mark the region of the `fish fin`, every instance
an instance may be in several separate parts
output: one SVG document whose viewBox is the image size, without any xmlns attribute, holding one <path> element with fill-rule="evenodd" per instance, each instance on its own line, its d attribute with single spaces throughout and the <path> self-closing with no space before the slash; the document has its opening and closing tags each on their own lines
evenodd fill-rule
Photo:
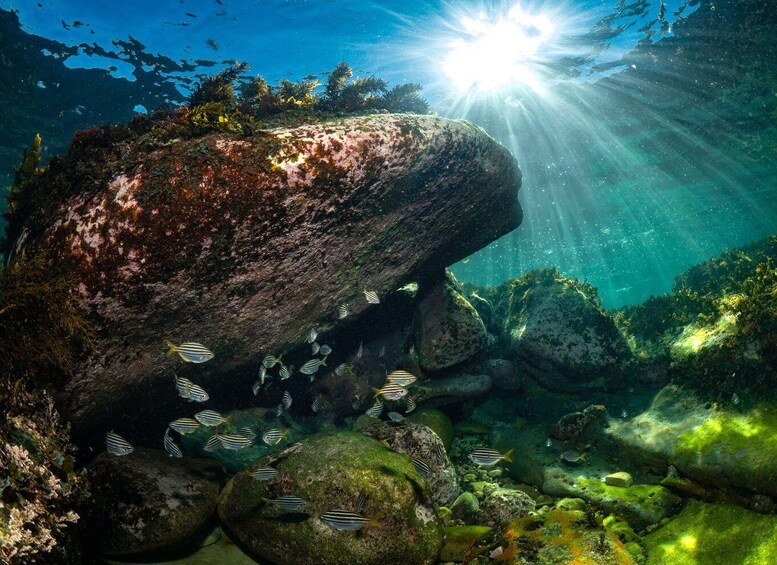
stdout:
<svg viewBox="0 0 777 565">
<path fill-rule="evenodd" d="M 378 515 L 369 520 L 368 524 L 382 529 L 383 525 L 380 521 L 382 519 L 382 515 Z"/>
<path fill-rule="evenodd" d="M 327 356 L 324 356 L 321 360 L 320 365 L 326 367 L 326 360 Z"/>
<path fill-rule="evenodd" d="M 377 388 L 373 387 L 369 387 L 374 391 L 375 391 L 375 396 L 374 394 L 373 398 L 377 398 L 380 394 L 381 396 L 381 390 Z"/>
<path fill-rule="evenodd" d="M 169 356 L 177 352 L 177 348 L 173 343 L 168 340 L 166 340 L 166 344 L 169 348 L 166 354 L 168 356 Z"/>
<path fill-rule="evenodd" d="M 587 454 L 588 453 L 584 453 L 580 456 L 579 460 L 584 461 L 585 461 Z"/>
<path fill-rule="evenodd" d="M 512 453 L 513 453 L 514 449 L 510 449 L 508 452 L 503 455 L 502 459 L 508 462 L 512 463 L 513 461 L 511 457 Z"/>
</svg>

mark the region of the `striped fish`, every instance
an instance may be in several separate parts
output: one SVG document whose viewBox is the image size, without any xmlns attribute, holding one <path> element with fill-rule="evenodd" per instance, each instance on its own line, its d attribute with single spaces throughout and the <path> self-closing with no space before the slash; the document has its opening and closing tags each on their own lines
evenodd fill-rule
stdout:
<svg viewBox="0 0 777 565">
<path fill-rule="evenodd" d="M 192 384 L 189 388 L 189 393 L 188 400 L 196 402 L 204 402 L 209 400 L 209 396 L 207 392 L 203 388 L 196 384 Z"/>
<path fill-rule="evenodd" d="M 226 422 L 226 418 L 221 414 L 217 411 L 208 409 L 209 410 L 204 410 L 195 414 L 194 418 L 201 424 L 208 427 L 213 427 L 218 426 Z"/>
<path fill-rule="evenodd" d="M 257 380 L 253 385 L 252 387 L 252 391 L 254 396 L 257 396 L 260 391 L 262 384 L 261 382 Z"/>
<path fill-rule="evenodd" d="M 261 365 L 259 371 L 259 381 L 261 385 L 263 385 L 267 376 L 267 368 L 263 365 Z"/>
<path fill-rule="evenodd" d="M 332 351 L 331 347 L 325 344 L 320 347 L 320 354 L 326 357 L 326 356 L 330 355 Z"/>
<path fill-rule="evenodd" d="M 385 345 L 381 345 L 378 356 L 381 358 L 385 356 L 386 352 L 386 347 Z"/>
<path fill-rule="evenodd" d="M 434 453 L 437 460 L 440 465 L 444 464 L 446 460 L 446 452 L 443 444 L 441 440 L 434 443 Z"/>
<path fill-rule="evenodd" d="M 281 363 L 283 357 L 276 357 L 270 354 L 268 354 L 264 359 L 262 365 L 267 369 L 273 368 L 276 364 Z"/>
<path fill-rule="evenodd" d="M 431 470 L 427 462 L 420 458 L 412 458 L 411 461 L 414 466 L 419 473 L 420 474 L 425 477 L 429 477 Z"/>
<path fill-rule="evenodd" d="M 272 500 L 266 499 L 267 501 L 276 505 L 283 510 L 292 511 L 292 512 L 301 510 L 310 503 L 309 502 L 295 495 L 284 495 Z"/>
<path fill-rule="evenodd" d="M 407 395 L 408 391 L 407 389 L 399 385 L 392 383 L 387 383 L 380 389 L 372 388 L 376 392 L 375 397 L 381 396 L 385 399 L 391 401 L 395 401 L 400 399 Z"/>
<path fill-rule="evenodd" d="M 416 404 L 414 400 L 408 394 L 405 398 L 406 407 L 405 409 L 405 413 L 408 414 L 413 411 L 416 407 Z"/>
<path fill-rule="evenodd" d="M 278 476 L 279 472 L 278 470 L 270 467 L 261 468 L 251 471 L 250 474 L 255 480 L 265 481 L 274 479 Z"/>
<path fill-rule="evenodd" d="M 282 403 L 278 405 L 275 410 L 275 416 L 278 417 L 279 417 L 283 414 L 284 408 L 284 407 Z"/>
<path fill-rule="evenodd" d="M 284 439 L 288 432 L 288 430 L 282 431 L 278 429 L 272 429 L 263 434 L 262 438 L 265 443 L 269 445 L 277 445 L 280 441 Z"/>
<path fill-rule="evenodd" d="M 217 434 L 222 447 L 229 450 L 237 450 L 245 448 L 252 444 L 252 440 L 240 434 Z"/>
<path fill-rule="evenodd" d="M 503 454 L 496 450 L 489 448 L 480 448 L 469 454 L 469 459 L 479 466 L 489 466 L 493 465 L 501 460 L 505 460 L 509 462 L 513 462 L 510 457 L 513 450 L 511 450 Z"/>
<path fill-rule="evenodd" d="M 396 384 L 403 386 L 407 386 L 413 383 L 417 380 L 417 377 L 406 371 L 402 370 L 397 370 L 392 372 L 387 375 L 387 381 Z"/>
<path fill-rule="evenodd" d="M 279 373 L 281 380 L 285 380 L 291 377 L 294 371 L 294 367 L 293 365 L 285 366 L 282 365 Z"/>
<path fill-rule="evenodd" d="M 203 448 L 204 451 L 209 452 L 215 451 L 216 448 L 220 447 L 221 443 L 220 444 L 220 439 L 218 434 L 213 434 L 215 435 L 211 436 L 205 444 Z"/>
<path fill-rule="evenodd" d="M 186 342 L 177 346 L 169 341 L 166 341 L 168 348 L 167 356 L 177 353 L 185 362 L 196 363 L 203 363 L 211 360 L 214 356 L 213 352 L 212 352 L 202 345 L 194 342 Z"/>
<path fill-rule="evenodd" d="M 371 304 L 379 304 L 380 300 L 376 292 L 365 289 L 364 290 L 365 297 L 367 302 Z"/>
<path fill-rule="evenodd" d="M 108 452 L 116 456 L 122 456 L 127 455 L 133 452 L 134 448 L 130 443 L 113 431 L 109 431 L 106 435 L 106 447 Z"/>
<path fill-rule="evenodd" d="M 165 432 L 163 441 L 165 449 L 170 457 L 182 458 L 183 455 L 181 450 L 169 434 L 169 427 Z"/>
<path fill-rule="evenodd" d="M 338 365 L 335 370 L 335 374 L 339 376 L 343 376 L 346 372 L 348 370 L 348 366 L 344 363 Z"/>
<path fill-rule="evenodd" d="M 306 375 L 311 375 L 317 372 L 321 366 L 326 366 L 326 357 L 320 359 L 312 359 L 308 361 L 300 367 L 300 372 Z"/>
<path fill-rule="evenodd" d="M 311 345 L 311 354 L 316 356 L 319 352 L 321 348 L 320 344 L 316 343 L 318 342 L 313 342 Z"/>
<path fill-rule="evenodd" d="M 361 514 L 363 510 L 366 503 L 366 494 L 364 490 L 360 490 L 355 503 L 355 511 L 360 514 Z"/>
<path fill-rule="evenodd" d="M 194 419 L 190 418 L 181 418 L 169 423 L 169 427 L 175 431 L 183 435 L 191 433 L 197 430 L 200 426 L 199 422 Z"/>
<path fill-rule="evenodd" d="M 318 334 L 317 330 L 315 328 L 311 327 L 308 332 L 307 335 L 307 342 L 313 344 L 316 340 Z"/>
<path fill-rule="evenodd" d="M 288 410 L 292 404 L 292 398 L 289 392 L 285 390 L 282 396 L 282 403 L 285 409 Z"/>
<path fill-rule="evenodd" d="M 314 413 L 317 413 L 322 410 L 324 406 L 324 402 L 321 394 L 319 394 L 315 399 L 312 404 L 311 407 Z"/>
<path fill-rule="evenodd" d="M 240 434 L 249 439 L 252 441 L 256 438 L 256 433 L 250 428 L 245 426 L 239 428 L 238 431 Z"/>
<path fill-rule="evenodd" d="M 387 416 L 391 421 L 396 423 L 400 423 L 404 421 L 404 417 L 400 414 L 396 412 L 392 411 L 388 412 Z"/>
<path fill-rule="evenodd" d="M 377 399 L 373 406 L 368 409 L 365 413 L 368 416 L 374 418 L 379 418 L 383 410 L 383 402 L 379 399 Z"/>
<path fill-rule="evenodd" d="M 346 318 L 349 314 L 349 309 L 347 305 L 343 304 L 339 305 L 337 310 L 338 318 L 342 319 Z"/>
<path fill-rule="evenodd" d="M 362 358 L 364 351 L 363 344 L 360 342 L 359 346 L 356 353 L 356 357 L 360 359 Z"/>
<path fill-rule="evenodd" d="M 189 399 L 190 389 L 193 384 L 190 380 L 183 377 L 180 377 L 176 374 L 174 374 L 174 379 L 177 391 L 180 397 L 187 399 Z"/>
<path fill-rule="evenodd" d="M 357 530 L 367 525 L 380 526 L 376 521 L 366 518 L 355 512 L 347 510 L 337 509 L 326 512 L 318 517 L 322 522 L 334 529 L 340 531 L 352 531 Z"/>
</svg>

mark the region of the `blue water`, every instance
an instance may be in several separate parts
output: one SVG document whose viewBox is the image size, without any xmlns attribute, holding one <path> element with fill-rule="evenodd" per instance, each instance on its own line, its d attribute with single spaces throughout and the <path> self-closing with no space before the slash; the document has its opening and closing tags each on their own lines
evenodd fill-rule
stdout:
<svg viewBox="0 0 777 565">
<path fill-rule="evenodd" d="M 502 84 L 490 90 L 475 82 L 467 91 L 459 89 L 445 62 L 457 42 L 472 45 L 507 17 L 515 2 L 421 2 L 176 0 L 105 3 L 97 0 L 0 1 L 0 8 L 16 12 L 23 33 L 52 40 L 68 53 L 41 52 L 56 65 L 64 64 L 63 77 L 91 68 L 94 72 L 70 84 L 36 76 L 37 68 L 18 78 L 28 92 L 5 101 L 6 112 L 22 114 L 31 96 L 51 96 L 67 102 L 43 124 L 44 156 L 63 152 L 75 129 L 128 119 L 137 111 L 150 111 L 157 102 L 182 103 L 197 77 L 215 72 L 235 60 L 244 61 L 270 81 L 320 76 L 345 59 L 359 75 L 378 74 L 390 83 L 417 82 L 424 86 L 423 94 L 439 114 L 475 121 L 513 152 L 525 175 L 520 197 L 526 215 L 521 227 L 453 268 L 459 279 L 492 286 L 535 267 L 554 266 L 597 287 L 607 307 L 616 307 L 669 291 L 674 277 L 687 268 L 725 250 L 777 232 L 774 152 L 775 99 L 758 84 L 774 53 L 751 48 L 759 33 L 768 34 L 770 22 L 758 20 L 765 28 L 759 31 L 746 16 L 759 2 L 668 2 L 662 19 L 659 1 L 525 2 L 521 24 L 530 27 L 530 16 L 545 15 L 553 23 L 555 35 L 526 59 L 526 68 L 513 74 L 497 62 L 513 44 L 475 66 L 496 68 L 483 81 L 504 74 Z M 0 169 L 7 179 L 33 132 L 7 116 L 9 127 L 0 156 Z M 89 87 L 89 81 L 130 93 L 121 99 Z M 481 35 L 467 27 L 466 18 L 479 22 Z"/>
</svg>

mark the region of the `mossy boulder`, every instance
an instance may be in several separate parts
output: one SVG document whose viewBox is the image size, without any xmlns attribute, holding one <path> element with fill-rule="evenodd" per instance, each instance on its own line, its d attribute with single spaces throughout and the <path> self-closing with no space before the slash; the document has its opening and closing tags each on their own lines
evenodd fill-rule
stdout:
<svg viewBox="0 0 777 565">
<path fill-rule="evenodd" d="M 446 271 L 444 280 L 431 284 L 429 289 L 422 288 L 414 322 L 414 343 L 421 367 L 427 371 L 437 371 L 451 367 L 470 359 L 484 348 L 489 342 L 489 335 L 477 311 L 464 296 L 460 286 L 451 272 Z"/>
<path fill-rule="evenodd" d="M 485 497 L 480 505 L 477 517 L 477 523 L 482 525 L 497 526 L 514 519 L 524 517 L 534 511 L 535 507 L 535 502 L 530 496 L 519 490 L 504 488 L 497 488 L 490 491 Z"/>
<path fill-rule="evenodd" d="M 412 422 L 429 427 L 441 439 L 446 450 L 450 450 L 455 434 L 454 428 L 450 419 L 441 411 L 431 408 L 420 408 L 410 415 L 407 419 Z"/>
<path fill-rule="evenodd" d="M 440 555 L 440 562 L 462 562 L 467 558 L 468 554 L 477 542 L 485 539 L 493 532 L 493 528 L 485 526 L 453 526 L 445 528 L 445 542 Z"/>
<path fill-rule="evenodd" d="M 255 467 L 271 465 L 280 471 L 279 477 L 270 481 L 257 481 L 250 476 L 250 468 L 234 476 L 224 490 L 218 508 L 222 522 L 235 539 L 256 555 L 273 563 L 303 565 L 403 563 L 432 564 L 436 562 L 443 542 L 443 529 L 436 516 L 424 481 L 407 458 L 386 448 L 383 444 L 360 433 L 340 432 L 310 437 L 257 463 Z M 353 510 L 359 491 L 365 491 L 366 499 L 363 514 L 379 523 L 380 527 L 368 526 L 356 532 L 335 531 L 317 517 L 332 509 Z M 309 501 L 302 514 L 285 512 L 265 500 L 293 494 Z"/>
<path fill-rule="evenodd" d="M 89 466 L 89 477 L 94 497 L 94 506 L 89 534 L 103 555 L 124 556 L 175 550 L 183 546 L 205 526 L 216 508 L 222 476 L 220 465 L 213 462 L 185 457 L 181 459 L 170 458 L 165 451 L 137 448 L 132 454 L 119 457 L 104 452 Z"/>
<path fill-rule="evenodd" d="M 499 306 L 504 325 L 504 336 L 511 352 L 524 371 L 535 377 L 542 386 L 552 390 L 570 391 L 619 384 L 625 367 L 631 359 L 631 352 L 625 339 L 610 316 L 604 309 L 594 287 L 571 279 L 552 269 L 530 272 L 518 279 L 506 283 Z"/>
<path fill-rule="evenodd" d="M 680 514 L 663 527 L 643 538 L 643 543 L 648 551 L 647 565 L 730 565 L 734 564 L 765 565 L 772 563 L 777 552 L 777 517 L 761 515 L 733 505 L 723 504 L 709 504 L 690 500 Z"/>
<path fill-rule="evenodd" d="M 464 521 L 464 523 L 471 524 L 475 521 L 475 518 L 480 506 L 478 499 L 470 492 L 464 492 L 451 504 L 450 509 L 453 518 Z"/>
<path fill-rule="evenodd" d="M 94 324 L 97 337 L 93 354 L 81 362 L 62 396 L 76 436 L 97 446 L 107 428 L 165 422 L 177 417 L 181 406 L 170 378 L 175 366 L 226 406 L 243 401 L 255 378 L 255 369 L 269 351 L 277 355 L 302 347 L 306 330 L 314 324 L 321 332 L 346 330 L 369 307 L 363 293 L 366 287 L 384 297 L 411 281 L 425 280 L 518 226 L 523 215 L 516 195 L 522 178 L 512 154 L 478 128 L 465 122 L 410 114 L 379 114 L 366 116 L 322 119 L 262 130 L 188 129 L 175 123 L 167 124 L 183 132 L 172 140 L 162 131 L 120 126 L 79 132 L 66 157 L 55 159 L 25 187 L 11 221 L 9 246 L 29 257 L 46 253 L 50 277 L 63 276 Z M 215 361 L 196 367 L 180 367 L 180 359 L 165 356 L 164 340 L 201 342 L 215 353 Z M 337 306 L 348 305 L 351 315 L 340 319 Z M 188 123 L 186 108 L 172 118 Z"/>
</svg>

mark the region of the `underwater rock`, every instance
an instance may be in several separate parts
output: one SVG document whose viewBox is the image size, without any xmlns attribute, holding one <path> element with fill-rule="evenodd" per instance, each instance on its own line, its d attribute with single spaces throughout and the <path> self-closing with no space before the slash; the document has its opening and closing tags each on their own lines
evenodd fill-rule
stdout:
<svg viewBox="0 0 777 565">
<path fill-rule="evenodd" d="M 453 562 L 460 563 L 472 555 L 472 549 L 477 542 L 486 538 L 493 532 L 493 528 L 485 526 L 452 526 L 445 528 L 445 542 L 440 555 L 440 562 Z"/>
<path fill-rule="evenodd" d="M 424 381 L 417 386 L 417 402 L 437 406 L 459 403 L 479 397 L 488 393 L 492 388 L 491 378 L 487 375 L 458 374 L 454 376 Z"/>
<path fill-rule="evenodd" d="M 543 387 L 558 391 L 574 391 L 620 384 L 623 368 L 631 359 L 631 353 L 627 343 L 610 316 L 605 312 L 594 288 L 564 276 L 552 268 L 528 273 L 519 279 L 506 283 L 506 291 L 499 305 L 504 321 L 504 333 L 511 352 L 524 370 L 536 378 Z"/>
<path fill-rule="evenodd" d="M 456 498 L 456 499 L 450 507 L 453 518 L 461 520 L 466 524 L 470 524 L 474 523 L 477 514 L 480 506 L 479 502 L 475 495 L 470 492 L 464 492 Z"/>
<path fill-rule="evenodd" d="M 45 252 L 55 259 L 59 273 L 67 277 L 98 325 L 96 348 L 67 386 L 65 402 L 76 433 L 96 440 L 111 424 L 174 416 L 175 391 L 170 382 L 176 358 L 165 358 L 164 340 L 201 342 L 216 353 L 216 361 L 197 368 L 196 378 L 214 398 L 222 387 L 236 387 L 235 373 L 243 375 L 241 383 L 249 391 L 254 376 L 240 370 L 257 367 L 267 352 L 278 354 L 298 347 L 311 324 L 322 332 L 348 325 L 370 306 L 364 298 L 365 287 L 383 296 L 414 280 L 421 281 L 520 225 L 522 212 L 516 196 L 521 182 L 520 171 L 510 153 L 480 129 L 465 122 L 403 113 L 346 118 L 238 135 L 220 131 L 162 141 L 153 130 L 138 134 L 126 126 L 80 132 L 66 157 L 55 160 L 29 183 L 9 226 L 12 247 L 29 257 Z M 347 305 L 351 314 L 343 320 L 337 318 L 338 305 Z"/>
<path fill-rule="evenodd" d="M 477 516 L 477 523 L 481 525 L 497 526 L 509 521 L 526 516 L 535 510 L 535 502 L 529 495 L 519 490 L 504 488 L 498 488 L 491 491 L 480 504 L 479 510 Z"/>
<path fill-rule="evenodd" d="M 605 477 L 605 483 L 610 486 L 620 487 L 625 488 L 629 487 L 633 484 L 633 480 L 632 476 L 628 473 L 624 471 L 618 471 L 620 472 L 611 473 Z"/>
<path fill-rule="evenodd" d="M 468 360 L 481 351 L 489 342 L 489 335 L 477 311 L 464 296 L 460 285 L 451 272 L 446 270 L 444 280 L 432 283 L 430 288 L 421 287 L 422 295 L 418 304 L 414 324 L 414 343 L 421 367 L 426 371 L 437 371 L 451 367 Z"/>
<path fill-rule="evenodd" d="M 455 434 L 454 428 L 450 419 L 441 411 L 431 408 L 419 408 L 406 419 L 412 422 L 429 427 L 442 441 L 446 450 L 450 450 Z"/>
<path fill-rule="evenodd" d="M 603 427 L 607 427 L 607 412 L 605 407 L 601 405 L 591 405 L 580 412 L 576 412 L 563 416 L 551 431 L 551 436 L 560 440 L 567 440 L 576 438 L 582 434 L 588 427 L 595 423 Z"/>
<path fill-rule="evenodd" d="M 407 458 L 388 449 L 379 442 L 359 433 L 341 432 L 310 437 L 257 463 L 254 467 L 274 466 L 281 474 L 271 481 L 258 481 L 251 477 L 249 468 L 235 475 L 224 489 L 218 508 L 222 522 L 235 539 L 259 557 L 281 565 L 313 565 L 395 563 L 432 564 L 436 562 L 443 542 L 443 532 L 421 477 Z M 333 509 L 353 510 L 360 490 L 367 495 L 362 515 L 378 522 L 380 526 L 367 525 L 355 533 L 334 530 L 317 517 Z M 309 502 L 301 512 L 287 512 L 266 501 L 284 495 L 295 495 Z"/>
<path fill-rule="evenodd" d="M 136 447 L 133 453 L 118 458 L 104 451 L 89 467 L 89 476 L 94 498 L 94 510 L 90 520 L 89 538 L 97 544 L 100 552 L 106 555 L 125 556 L 177 549 L 185 545 L 207 522 L 216 508 L 222 475 L 220 465 L 213 462 L 186 457 L 182 459 L 171 458 L 163 451 Z"/>
<path fill-rule="evenodd" d="M 430 472 L 425 478 L 429 485 L 432 500 L 435 506 L 448 506 L 461 492 L 456 471 L 448 455 L 444 444 L 439 436 L 430 428 L 425 425 L 406 421 L 399 425 L 393 425 L 381 420 L 364 416 L 359 418 L 355 424 L 354 429 L 385 444 L 391 449 L 399 453 L 406 454 L 408 459 L 415 458 L 421 459 L 428 465 Z"/>
<path fill-rule="evenodd" d="M 503 359 L 488 359 L 485 364 L 487 374 L 491 377 L 494 387 L 501 390 L 513 392 L 525 389 L 526 385 L 524 376 L 515 363 L 509 360 Z"/>
</svg>

